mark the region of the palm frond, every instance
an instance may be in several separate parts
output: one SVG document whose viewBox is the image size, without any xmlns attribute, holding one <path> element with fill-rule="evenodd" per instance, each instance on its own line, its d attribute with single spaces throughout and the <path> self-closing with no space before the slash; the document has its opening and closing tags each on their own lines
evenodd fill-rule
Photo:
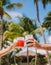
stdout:
<svg viewBox="0 0 51 65">
<path fill-rule="evenodd" d="M 41 0 L 42 3 L 44 8 L 45 8 L 48 3 L 51 3 L 51 0 Z"/>
<path fill-rule="evenodd" d="M 23 36 L 28 35 L 30 33 L 28 31 L 24 31 L 23 34 Z"/>
<path fill-rule="evenodd" d="M 47 17 L 46 15 L 45 19 L 43 23 L 43 26 L 47 28 L 47 29 L 50 28 L 51 28 L 51 12 L 48 12 Z"/>
<path fill-rule="evenodd" d="M 34 4 L 36 4 L 36 0 L 35 0 L 34 0 Z M 37 0 L 38 1 L 40 0 Z"/>
<path fill-rule="evenodd" d="M 8 13 L 4 11 L 4 12 L 3 16 L 9 19 L 11 19 L 11 17 Z"/>
<path fill-rule="evenodd" d="M 0 1 L 0 8 L 2 8 L 2 1 Z"/>
<path fill-rule="evenodd" d="M 10 0 L 1 0 L 0 1 L 2 1 L 2 5 L 10 4 Z"/>
<path fill-rule="evenodd" d="M 3 41 L 8 38 L 8 37 L 11 33 L 9 31 L 5 31 L 3 35 Z"/>
<path fill-rule="evenodd" d="M 49 12 L 48 12 L 47 16 L 51 16 L 51 11 Z"/>
<path fill-rule="evenodd" d="M 20 3 L 13 3 L 11 4 L 6 7 L 7 9 L 11 9 L 15 7 L 16 6 L 20 8 L 22 8 L 24 6 Z"/>
<path fill-rule="evenodd" d="M 48 0 L 41 0 L 42 3 L 44 8 L 46 7 L 47 1 Z"/>
<path fill-rule="evenodd" d="M 20 3 L 16 3 L 16 7 L 17 6 L 20 8 L 24 7 L 22 6 L 24 5 Z"/>
<path fill-rule="evenodd" d="M 42 29 L 38 28 L 34 30 L 30 33 L 34 34 L 38 34 L 42 35 L 41 30 Z M 44 28 L 43 26 L 43 30 L 46 30 L 45 26 Z"/>
<path fill-rule="evenodd" d="M 8 4 L 10 5 L 6 6 L 7 9 L 11 9 L 14 8 L 15 4 L 16 3 L 11 3 L 13 4 Z"/>
</svg>

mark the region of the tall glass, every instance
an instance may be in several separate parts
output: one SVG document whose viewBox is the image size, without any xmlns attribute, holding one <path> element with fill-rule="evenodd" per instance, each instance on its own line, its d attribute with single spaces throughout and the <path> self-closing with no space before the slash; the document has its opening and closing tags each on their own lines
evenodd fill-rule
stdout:
<svg viewBox="0 0 51 65">
<path fill-rule="evenodd" d="M 26 35 L 25 37 L 25 41 L 29 40 L 30 39 L 34 40 L 33 39 L 33 35 L 31 33 L 30 35 Z M 31 41 L 27 43 L 25 44 L 33 43 Z"/>
</svg>

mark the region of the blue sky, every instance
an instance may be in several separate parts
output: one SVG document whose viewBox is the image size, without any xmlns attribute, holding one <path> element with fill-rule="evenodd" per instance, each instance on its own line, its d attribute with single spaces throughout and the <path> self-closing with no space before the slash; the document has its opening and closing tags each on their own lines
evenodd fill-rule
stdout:
<svg viewBox="0 0 51 65">
<path fill-rule="evenodd" d="M 32 19 L 34 19 L 35 18 L 36 20 L 36 8 L 34 4 L 34 0 L 25 0 L 27 1 L 21 0 L 11 0 L 12 4 L 14 2 L 19 2 L 23 4 L 23 8 L 19 9 L 19 8 L 12 9 L 11 11 L 20 12 L 18 13 L 24 14 L 28 17 Z M 50 9 L 51 5 L 49 3 L 46 7 L 46 9 L 44 9 L 41 2 L 39 2 L 39 9 L 41 22 L 43 22 L 44 17 L 47 15 L 48 11 L 51 11 L 51 7 Z"/>
<path fill-rule="evenodd" d="M 23 4 L 23 8 L 19 8 L 17 7 L 13 9 L 8 11 L 9 10 L 5 10 L 12 16 L 12 20 L 15 22 L 18 22 L 17 18 L 14 17 L 18 16 L 22 17 L 22 13 L 23 14 L 32 19 L 37 19 L 36 16 L 36 8 L 34 4 L 34 0 L 25 0 L 27 1 L 23 0 L 11 0 L 12 3 L 17 2 L 19 2 Z M 42 4 L 43 3 L 39 2 L 39 11 L 41 23 L 44 21 L 45 16 L 47 16 L 47 14 L 50 10 L 51 12 L 51 7 L 50 9 L 51 5 L 51 4 L 48 4 L 46 7 L 46 9 L 44 9 Z M 48 35 L 46 32 L 45 36 L 46 34 L 46 40 L 48 36 Z M 41 38 L 40 42 L 43 42 L 42 38 L 40 37 Z M 47 40 L 47 42 L 48 42 L 48 41 Z"/>
</svg>

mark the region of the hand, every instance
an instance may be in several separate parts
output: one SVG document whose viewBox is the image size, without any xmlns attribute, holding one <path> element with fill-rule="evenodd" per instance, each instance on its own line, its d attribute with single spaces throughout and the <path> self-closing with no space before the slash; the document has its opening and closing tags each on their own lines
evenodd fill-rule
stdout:
<svg viewBox="0 0 51 65">
<path fill-rule="evenodd" d="M 34 47 L 40 49 L 41 47 L 41 46 L 38 42 L 38 41 L 34 39 Z"/>
<path fill-rule="evenodd" d="M 25 42 L 29 44 L 25 44 L 28 46 L 26 47 L 34 47 L 39 49 L 41 47 L 39 43 L 37 43 L 39 42 L 34 39 L 29 39 Z M 30 42 L 31 43 L 29 43 L 29 42 Z"/>
<path fill-rule="evenodd" d="M 27 40 L 26 41 L 26 46 L 29 47 L 33 47 L 34 45 L 34 39 L 29 39 Z"/>
<path fill-rule="evenodd" d="M 13 49 L 17 47 L 17 42 L 14 42 L 12 46 Z"/>
</svg>

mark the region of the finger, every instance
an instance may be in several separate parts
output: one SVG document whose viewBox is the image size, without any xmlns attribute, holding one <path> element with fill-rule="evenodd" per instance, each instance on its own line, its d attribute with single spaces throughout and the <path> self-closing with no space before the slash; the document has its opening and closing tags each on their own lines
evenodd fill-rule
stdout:
<svg viewBox="0 0 51 65">
<path fill-rule="evenodd" d="M 29 39 L 25 42 L 34 42 L 34 40 L 30 39 Z"/>
<path fill-rule="evenodd" d="M 29 42 L 31 41 L 27 42 L 25 43 L 27 44 L 33 44 L 35 42 Z"/>
<path fill-rule="evenodd" d="M 34 39 L 29 39 L 25 41 L 31 40 L 29 41 L 34 41 Z"/>
<path fill-rule="evenodd" d="M 34 42 L 36 42 L 38 41 L 34 39 Z"/>
<path fill-rule="evenodd" d="M 32 47 L 34 45 L 31 43 L 26 45 L 28 47 Z"/>
</svg>

